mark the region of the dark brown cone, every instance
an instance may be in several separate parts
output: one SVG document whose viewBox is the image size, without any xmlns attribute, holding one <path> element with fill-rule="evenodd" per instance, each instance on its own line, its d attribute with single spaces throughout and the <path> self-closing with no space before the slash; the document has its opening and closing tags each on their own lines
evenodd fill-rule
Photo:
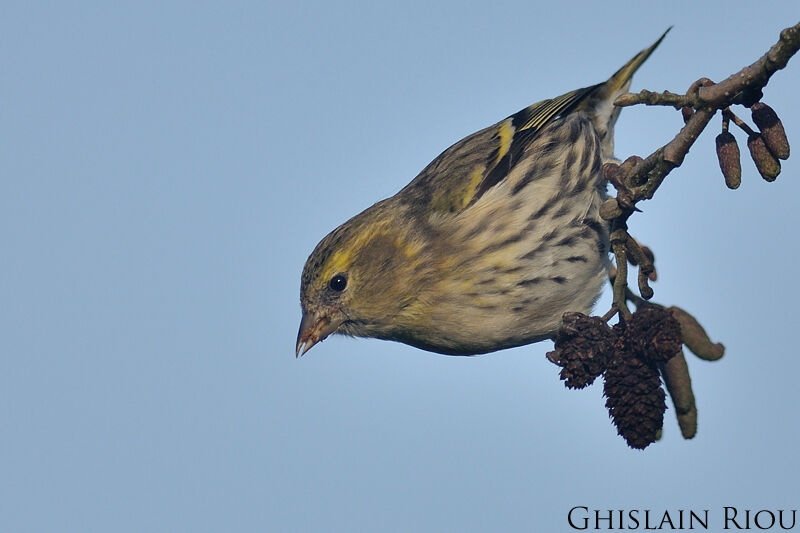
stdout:
<svg viewBox="0 0 800 533">
<path fill-rule="evenodd" d="M 611 328 L 601 318 L 587 316 L 580 313 L 567 313 L 562 318 L 562 325 L 555 339 L 555 349 L 547 354 L 547 358 L 552 362 L 562 367 L 560 377 L 568 388 L 579 389 L 590 385 L 605 370 L 608 359 L 613 355 L 615 335 Z"/>
<path fill-rule="evenodd" d="M 634 351 L 635 355 L 643 360 L 655 363 L 662 363 L 668 360 L 679 352 L 682 346 L 681 326 L 669 310 L 653 305 L 641 305 L 633 315 L 629 322 L 625 331 L 626 340 L 630 349 Z"/>
<path fill-rule="evenodd" d="M 735 189 L 739 187 L 741 183 L 741 171 L 740 152 L 734 136 L 729 131 L 725 131 L 716 136 L 716 149 L 720 167 L 724 177 L 726 185 L 731 189 Z"/>
<path fill-rule="evenodd" d="M 774 110 L 769 106 L 762 102 L 758 102 L 751 107 L 753 121 L 760 130 L 766 146 L 776 158 L 785 160 L 789 157 L 790 149 L 785 130 L 780 120 Z"/>
<path fill-rule="evenodd" d="M 604 393 L 609 414 L 618 432 L 632 448 L 643 449 L 656 440 L 663 423 L 663 416 L 666 408 L 665 395 L 660 383 L 659 373 L 655 365 L 637 357 L 624 340 L 619 338 L 615 355 L 609 362 L 604 377 Z"/>
<path fill-rule="evenodd" d="M 780 163 L 767 147 L 761 135 L 756 134 L 749 136 L 747 143 L 753 160 L 759 172 L 764 179 L 769 182 L 774 181 L 779 174 L 781 169 Z"/>
</svg>

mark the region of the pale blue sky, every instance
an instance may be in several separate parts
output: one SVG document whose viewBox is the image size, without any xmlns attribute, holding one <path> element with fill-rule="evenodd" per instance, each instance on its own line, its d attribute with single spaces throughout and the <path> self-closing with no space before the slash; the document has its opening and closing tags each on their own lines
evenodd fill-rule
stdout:
<svg viewBox="0 0 800 533">
<path fill-rule="evenodd" d="M 669 409 L 662 441 L 642 452 L 629 450 L 609 422 L 598 385 L 581 392 L 566 391 L 544 354 L 552 345 L 543 343 L 476 358 L 451 358 L 383 341 L 331 338 L 295 361 L 300 270 L 308 254 L 325 233 L 357 212 L 398 190 L 448 144 L 535 101 L 601 81 L 673 23 L 675 28 L 634 80 L 634 88 L 683 90 L 700 75 L 720 79 L 760 56 L 784 28 L 800 20 L 799 4 L 785 0 L 758 11 L 746 2 L 678 2 L 643 8 L 630 3 L 418 2 L 395 5 L 351 2 L 193 3 L 5 3 L 0 18 L 0 123 L 0 355 L 0 531 L 565 531 L 569 507 L 719 510 L 723 505 L 796 509 L 798 492 L 797 283 L 800 159 L 790 158 L 776 184 L 765 184 L 747 159 L 740 191 L 725 189 L 714 155 L 713 132 L 708 132 L 630 227 L 657 255 L 656 301 L 685 306 L 729 349 L 718 364 L 689 359 L 700 413 L 699 436 L 683 441 Z M 677 131 L 681 117 L 665 108 L 625 110 L 617 128 L 617 155 L 647 154 Z M 800 151 L 800 57 L 765 90 Z"/>
</svg>

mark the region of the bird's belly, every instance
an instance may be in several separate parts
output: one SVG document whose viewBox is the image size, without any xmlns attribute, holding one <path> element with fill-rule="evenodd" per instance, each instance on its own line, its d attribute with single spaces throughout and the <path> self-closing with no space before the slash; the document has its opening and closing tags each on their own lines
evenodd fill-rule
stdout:
<svg viewBox="0 0 800 533">
<path fill-rule="evenodd" d="M 457 353 L 481 353 L 534 342 L 552 336 L 557 330 L 565 312 L 589 312 L 597 299 L 607 276 L 609 261 L 609 227 L 599 216 L 599 207 L 606 197 L 605 182 L 600 169 L 599 148 L 595 142 L 587 159 L 582 152 L 549 163 L 543 158 L 521 161 L 507 182 L 498 185 L 463 214 L 452 242 L 451 260 L 443 266 L 435 292 L 445 296 L 432 303 L 430 322 L 437 331 L 435 336 L 441 339 L 437 351 Z"/>
<path fill-rule="evenodd" d="M 567 250 L 544 248 L 540 250 L 540 261 L 531 261 L 522 266 L 504 270 L 491 267 L 480 271 L 477 282 L 468 287 L 467 282 L 458 283 L 464 291 L 442 299 L 433 305 L 429 323 L 437 330 L 428 338 L 435 339 L 436 351 L 448 353 L 475 354 L 536 342 L 553 336 L 558 330 L 563 314 L 569 312 L 589 313 L 598 297 L 607 277 L 608 261 L 605 252 L 601 258 L 598 248 L 588 241 L 579 243 Z M 578 257 L 586 257 L 587 261 L 574 261 Z M 590 252 L 595 255 L 589 260 Z"/>
</svg>

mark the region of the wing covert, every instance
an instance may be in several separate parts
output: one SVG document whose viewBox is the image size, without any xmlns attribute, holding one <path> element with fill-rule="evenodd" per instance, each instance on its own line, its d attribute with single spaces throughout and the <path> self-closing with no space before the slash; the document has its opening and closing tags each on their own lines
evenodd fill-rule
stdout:
<svg viewBox="0 0 800 533">
<path fill-rule="evenodd" d="M 477 132 L 459 141 L 444 151 L 425 168 L 401 193 L 409 203 L 426 206 L 431 213 L 450 214 L 458 213 L 479 199 L 487 191 L 502 181 L 520 158 L 525 149 L 544 126 L 557 117 L 567 115 L 603 84 L 576 90 L 555 98 L 538 102 L 521 110 L 498 123 Z"/>
</svg>

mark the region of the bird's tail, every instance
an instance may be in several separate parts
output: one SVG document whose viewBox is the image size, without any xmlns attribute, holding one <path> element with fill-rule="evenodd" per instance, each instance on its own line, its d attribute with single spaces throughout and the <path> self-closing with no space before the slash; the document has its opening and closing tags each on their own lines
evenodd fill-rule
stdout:
<svg viewBox="0 0 800 533">
<path fill-rule="evenodd" d="M 610 77 L 606 82 L 599 85 L 577 106 L 576 110 L 583 111 L 591 118 L 597 131 L 600 136 L 603 155 L 604 160 L 613 157 L 613 128 L 622 108 L 614 106 L 613 102 L 621 95 L 627 92 L 631 83 L 632 76 L 660 44 L 672 27 L 670 26 L 652 45 L 637 54 Z"/>
<path fill-rule="evenodd" d="M 626 91 L 634 74 L 660 44 L 672 28 L 671 25 L 651 46 L 641 51 L 637 54 L 610 77 L 608 81 L 603 86 L 603 91 L 609 96 L 617 92 Z"/>
</svg>

